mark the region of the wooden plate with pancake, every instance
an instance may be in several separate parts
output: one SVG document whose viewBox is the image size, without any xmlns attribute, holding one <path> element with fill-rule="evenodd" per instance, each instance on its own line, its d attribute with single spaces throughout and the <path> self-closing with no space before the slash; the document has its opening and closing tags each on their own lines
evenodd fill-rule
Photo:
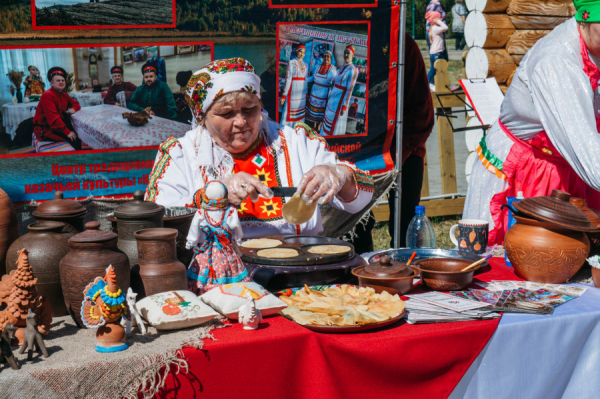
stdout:
<svg viewBox="0 0 600 399">
<path fill-rule="evenodd" d="M 392 319 L 376 323 L 374 323 L 358 326 L 334 326 L 314 325 L 308 324 L 302 326 L 312 331 L 318 332 L 333 333 L 362 332 L 360 331 L 372 330 L 384 327 L 395 323 L 399 321 L 404 316 L 405 312 L 403 312 Z"/>
</svg>

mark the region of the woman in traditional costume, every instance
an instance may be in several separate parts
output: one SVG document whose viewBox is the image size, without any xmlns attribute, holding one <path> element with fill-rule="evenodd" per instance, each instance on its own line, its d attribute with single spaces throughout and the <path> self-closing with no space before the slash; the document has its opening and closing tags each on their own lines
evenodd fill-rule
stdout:
<svg viewBox="0 0 600 399">
<path fill-rule="evenodd" d="M 329 151 L 325 140 L 304 124 L 299 124 L 293 129 L 272 121 L 262 109 L 260 99 L 260 79 L 249 62 L 239 57 L 212 62 L 194 73 L 188 84 L 187 98 L 193 115 L 193 129 L 180 139 L 170 138 L 160 146 L 145 198 L 166 206 L 194 206 L 194 194 L 212 180 L 222 181 L 228 189 L 228 202 L 236 206 L 245 238 L 279 234 L 300 234 L 315 235 L 323 230 L 319 207 L 308 222 L 298 225 L 289 224 L 282 216 L 282 207 L 290 198 L 274 197 L 269 187 L 297 187 L 297 192 L 308 204 L 316 201 L 320 204 L 326 203 L 351 213 L 357 213 L 370 202 L 373 192 L 372 178 L 353 164 L 338 160 L 335 153 Z"/>
<path fill-rule="evenodd" d="M 348 45 L 344 51 L 344 59 L 345 63 L 337 72 L 337 76 L 334 80 L 334 85 L 330 93 L 328 98 L 323 122 L 319 133 L 324 136 L 339 135 L 345 135 L 347 122 L 349 102 L 358 76 L 359 70 L 352 62 L 355 53 L 355 49 L 353 45 Z"/>
<path fill-rule="evenodd" d="M 306 50 L 305 46 L 301 45 L 296 48 L 296 54 L 297 58 L 289 61 L 287 71 L 286 82 L 284 90 L 282 95 L 280 101 L 283 106 L 283 110 L 280 123 L 287 126 L 292 127 L 298 122 L 304 122 L 306 105 L 307 89 L 308 66 L 303 60 Z"/>
<path fill-rule="evenodd" d="M 314 74 L 308 81 L 312 80 L 313 84 L 308 102 L 306 120 L 314 123 L 315 130 L 319 131 L 324 116 L 325 108 L 332 84 L 337 75 L 337 69 L 331 64 L 332 52 L 328 50 L 323 54 L 323 62 Z"/>
<path fill-rule="evenodd" d="M 490 224 L 489 244 L 503 243 L 507 224 L 507 212 L 500 207 L 521 190 L 525 197 L 550 195 L 554 188 L 568 192 L 573 196 L 584 198 L 591 208 L 600 209 L 600 95 L 598 88 L 600 79 L 600 1 L 575 0 L 576 16 L 556 28 L 532 47 L 523 59 L 502 104 L 499 119 L 481 141 L 477 151 L 480 161 L 474 165 L 462 217 L 488 220 Z"/>
<path fill-rule="evenodd" d="M 30 75 L 26 77 L 24 81 L 25 91 L 25 96 L 29 98 L 30 101 L 38 101 L 41 97 L 44 92 L 45 84 L 40 76 L 40 72 L 38 68 L 34 66 L 28 66 L 28 70 Z"/>
</svg>

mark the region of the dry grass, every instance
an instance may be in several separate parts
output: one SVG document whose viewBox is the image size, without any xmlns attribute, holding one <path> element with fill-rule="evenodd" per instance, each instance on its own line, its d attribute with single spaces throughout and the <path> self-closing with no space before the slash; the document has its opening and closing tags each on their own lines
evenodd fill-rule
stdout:
<svg viewBox="0 0 600 399">
<path fill-rule="evenodd" d="M 450 239 L 449 235 L 449 231 L 452 226 L 457 223 L 460 218 L 460 214 L 456 216 L 442 217 L 436 217 L 431 219 L 436 237 L 436 244 L 438 248 L 447 249 L 451 249 L 455 248 Z M 374 250 L 390 249 L 390 236 L 388 230 L 388 223 L 383 222 L 381 223 L 377 223 L 372 232 L 374 246 Z"/>
</svg>

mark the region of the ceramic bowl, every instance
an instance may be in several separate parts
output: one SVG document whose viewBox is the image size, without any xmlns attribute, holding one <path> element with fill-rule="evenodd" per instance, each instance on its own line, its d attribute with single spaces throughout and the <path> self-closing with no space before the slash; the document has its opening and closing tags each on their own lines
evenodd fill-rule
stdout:
<svg viewBox="0 0 600 399">
<path fill-rule="evenodd" d="M 352 270 L 352 274 L 358 278 L 360 287 L 371 287 L 378 293 L 385 291 L 392 295 L 398 294 L 399 295 L 403 295 L 409 292 L 413 286 L 413 280 L 416 276 L 414 269 L 408 276 L 400 277 L 368 277 L 363 275 L 363 269 L 367 266 L 358 266 Z"/>
<path fill-rule="evenodd" d="M 420 271 L 420 277 L 423 284 L 433 290 L 440 291 L 450 291 L 461 290 L 465 288 L 472 282 L 474 273 L 479 269 L 481 264 L 474 269 L 468 271 L 462 272 L 460 270 L 470 265 L 474 261 L 456 258 L 429 258 L 416 261 L 411 266 Z"/>
</svg>

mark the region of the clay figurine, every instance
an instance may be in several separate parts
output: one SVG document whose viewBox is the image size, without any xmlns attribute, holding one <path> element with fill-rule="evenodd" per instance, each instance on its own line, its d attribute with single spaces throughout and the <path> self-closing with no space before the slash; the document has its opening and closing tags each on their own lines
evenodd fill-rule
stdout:
<svg viewBox="0 0 600 399">
<path fill-rule="evenodd" d="M 258 326 L 262 319 L 261 311 L 256 308 L 256 304 L 254 298 L 249 294 L 246 295 L 247 300 L 246 304 L 242 305 L 239 310 L 238 315 L 238 321 L 243 324 L 243 330 L 256 330 Z"/>
<path fill-rule="evenodd" d="M 122 316 L 131 321 L 131 316 L 125 295 L 117 284 L 117 280 L 115 272 L 111 264 L 106 270 L 106 274 L 103 278 L 98 276 L 94 281 L 87 285 L 83 292 L 85 298 L 82 302 L 81 317 L 84 324 L 87 328 L 98 328 L 96 335 L 97 341 L 96 350 L 99 352 L 117 352 L 127 349 L 125 329 L 119 324 Z"/>
<path fill-rule="evenodd" d="M 194 196 L 194 202 L 198 210 L 193 219 L 187 238 L 186 249 L 194 248 L 194 258 L 188 270 L 188 289 L 198 295 L 203 294 L 211 289 L 226 283 L 251 282 L 250 278 L 241 259 L 234 250 L 234 241 L 241 239 L 243 234 L 238 214 L 236 207 L 228 203 L 228 191 L 224 184 L 218 181 L 209 181 L 203 189 L 198 190 Z M 201 245 L 197 244 L 202 235 L 204 241 Z"/>
<path fill-rule="evenodd" d="M 121 323 L 122 327 L 124 321 L 126 325 L 126 335 L 130 335 L 132 326 L 137 326 L 141 334 L 145 335 L 147 331 L 142 318 L 136 307 L 136 298 L 138 294 L 133 292 L 133 290 L 129 287 L 126 295 L 126 299 L 131 315 L 130 321 L 124 318 Z"/>
<path fill-rule="evenodd" d="M 0 363 L 8 362 L 8 363 L 13 370 L 21 369 L 17 359 L 13 355 L 10 343 L 14 337 L 14 333 L 17 329 L 11 323 L 7 323 L 4 327 L 4 329 L 0 338 Z"/>
<path fill-rule="evenodd" d="M 35 313 L 37 330 L 44 335 L 49 333 L 52 320 L 52 311 L 50 305 L 46 299 L 42 296 L 37 296 L 36 286 L 37 280 L 33 274 L 32 268 L 29 263 L 28 252 L 26 249 L 18 250 L 17 269 L 11 271 L 9 275 L 3 275 L 0 284 L 0 306 L 6 303 L 6 321 L 18 328 L 16 335 L 20 346 L 23 342 L 23 330 L 27 324 L 28 312 L 30 309 Z M 2 328 L 2 322 L 0 317 L 0 328 Z"/>
<path fill-rule="evenodd" d="M 24 342 L 20 349 L 18 353 L 20 354 L 24 353 L 27 348 L 28 354 L 27 360 L 32 360 L 33 350 L 40 350 L 43 356 L 47 358 L 49 355 L 47 350 L 43 341 L 43 337 L 37 329 L 36 315 L 30 308 L 27 314 L 26 323 L 26 327 L 24 333 Z"/>
</svg>

